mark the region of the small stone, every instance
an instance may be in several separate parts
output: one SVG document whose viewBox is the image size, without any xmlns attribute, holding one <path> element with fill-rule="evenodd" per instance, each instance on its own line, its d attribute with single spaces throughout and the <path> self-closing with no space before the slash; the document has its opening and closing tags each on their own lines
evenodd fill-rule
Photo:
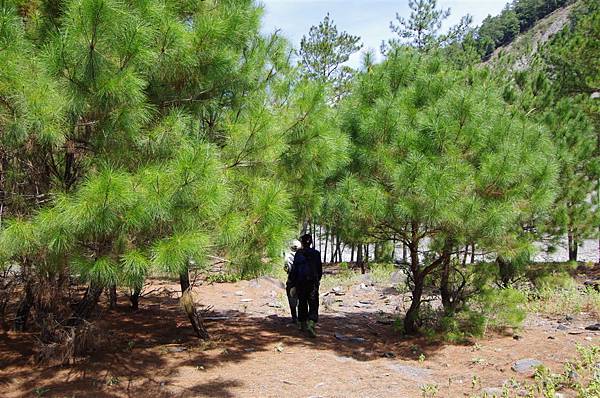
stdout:
<svg viewBox="0 0 600 398">
<path fill-rule="evenodd" d="M 503 392 L 503 388 L 493 387 L 486 387 L 488 388 L 483 388 L 482 391 L 483 395 L 488 397 L 489 398 L 494 398 L 492 397 L 498 398 L 502 397 Z"/>
<path fill-rule="evenodd" d="M 516 340 L 521 340 L 522 338 L 522 336 L 518 335 L 513 335 L 513 339 Z"/>
<path fill-rule="evenodd" d="M 382 353 L 381 356 L 387 358 L 394 358 L 396 356 L 394 352 L 384 352 L 386 353 Z"/>
<path fill-rule="evenodd" d="M 234 294 L 237 296 L 244 296 L 244 292 L 242 291 L 236 291 Z"/>
<path fill-rule="evenodd" d="M 592 341 L 594 339 L 592 337 L 588 336 L 584 338 L 586 339 L 584 340 L 588 341 Z"/>
<path fill-rule="evenodd" d="M 555 328 L 558 330 L 565 331 L 570 329 L 565 325 L 561 324 L 560 324 Z"/>
<path fill-rule="evenodd" d="M 554 340 L 555 340 L 555 337 L 553 336 L 548 336 L 547 339 Z"/>
<path fill-rule="evenodd" d="M 596 324 L 590 325 L 585 328 L 587 330 L 596 331 L 600 331 L 600 323 L 598 323 Z"/>
<path fill-rule="evenodd" d="M 536 367 L 543 365 L 544 364 L 540 361 L 535 359 L 531 359 L 527 358 L 529 359 L 522 359 L 515 362 L 511 368 L 514 371 L 518 373 L 526 373 L 534 371 Z"/>
<path fill-rule="evenodd" d="M 272 302 L 268 304 L 269 307 L 274 308 L 281 308 L 281 305 L 279 303 L 275 302 Z"/>
<path fill-rule="evenodd" d="M 254 299 L 244 298 L 246 299 L 241 299 L 240 301 L 245 303 L 246 302 L 252 302 L 253 300 Z"/>
<path fill-rule="evenodd" d="M 574 317 L 570 315 L 566 315 L 565 318 L 566 321 L 569 322 L 573 321 L 574 319 Z"/>
</svg>

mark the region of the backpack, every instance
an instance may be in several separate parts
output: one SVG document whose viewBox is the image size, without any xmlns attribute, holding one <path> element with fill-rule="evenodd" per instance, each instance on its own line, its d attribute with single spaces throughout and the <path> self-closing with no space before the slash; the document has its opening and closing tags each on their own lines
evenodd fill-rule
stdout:
<svg viewBox="0 0 600 398">
<path fill-rule="evenodd" d="M 293 266 L 295 273 L 295 282 L 298 284 L 302 284 L 310 282 L 316 280 L 316 276 L 312 265 L 307 257 L 299 250 L 295 255 L 294 259 Z"/>
</svg>

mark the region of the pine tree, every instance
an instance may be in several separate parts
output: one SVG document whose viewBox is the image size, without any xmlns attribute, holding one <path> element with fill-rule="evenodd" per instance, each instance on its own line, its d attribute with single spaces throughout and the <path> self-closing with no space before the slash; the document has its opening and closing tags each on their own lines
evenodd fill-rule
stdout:
<svg viewBox="0 0 600 398">
<path fill-rule="evenodd" d="M 413 300 L 404 320 L 405 333 L 415 333 L 418 329 L 419 310 L 423 298 L 425 281 L 434 271 L 439 270 L 447 257 L 456 254 L 455 250 L 476 238 L 479 246 L 493 251 L 497 244 L 525 214 L 544 208 L 551 202 L 555 171 L 552 144 L 544 130 L 518 109 L 506 105 L 496 84 L 486 77 L 486 73 L 472 70 L 465 73 L 446 67 L 440 57 L 428 57 L 404 50 L 395 50 L 384 63 L 361 75 L 355 90 L 343 106 L 342 127 L 351 137 L 351 163 L 345 176 L 337 182 L 337 191 L 350 224 L 364 235 L 381 240 L 397 239 L 407 245 L 411 254 L 407 272 Z M 421 254 L 424 241 L 429 241 L 429 254 L 423 258 Z"/>
<path fill-rule="evenodd" d="M 323 180 L 343 157 L 346 139 L 335 129 L 327 128 L 329 113 L 322 84 L 308 82 L 297 84 L 298 71 L 290 63 L 291 48 L 278 34 L 263 36 L 259 33 L 261 10 L 252 0 L 221 2 L 136 2 L 127 4 L 111 0 L 72 0 L 63 3 L 59 10 L 27 8 L 27 19 L 17 17 L 18 4 L 3 2 L 0 38 L 10 51 L 1 51 L 0 96 L 12 100 L 0 103 L 0 131 L 2 135 L 2 208 L 9 220 L 2 222 L 0 233 L 0 257 L 3 266 L 17 263 L 27 275 L 23 303 L 23 326 L 32 305 L 46 342 L 52 341 L 50 320 L 75 326 L 92 315 L 104 288 L 117 286 L 129 289 L 133 308 L 137 306 L 147 275 L 157 270 L 180 277 L 182 303 L 199 337 L 207 336 L 190 295 L 189 269 L 202 270 L 214 261 L 225 261 L 235 270 L 247 276 L 259 273 L 269 259 L 278 258 L 284 243 L 296 229 L 300 214 L 315 201 Z M 87 284 L 87 291 L 70 312 L 63 298 L 69 276 Z M 45 173 L 30 173 L 26 184 L 16 184 L 34 166 Z M 42 289 L 57 294 L 41 306 Z M 302 175 L 306 185 L 296 183 Z"/>
<path fill-rule="evenodd" d="M 348 90 L 348 85 L 354 72 L 349 66 L 345 65 L 352 55 L 361 49 L 360 37 L 352 35 L 344 31 L 340 33 L 328 13 L 318 26 L 312 26 L 307 36 L 302 37 L 298 54 L 300 58 L 300 62 L 304 75 L 308 78 L 329 84 L 333 90 L 333 99 L 336 103 Z"/>
</svg>

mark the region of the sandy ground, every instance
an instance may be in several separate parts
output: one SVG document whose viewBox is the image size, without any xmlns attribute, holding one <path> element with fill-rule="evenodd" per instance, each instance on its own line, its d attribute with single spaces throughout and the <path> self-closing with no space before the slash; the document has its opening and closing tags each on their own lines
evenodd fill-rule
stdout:
<svg viewBox="0 0 600 398">
<path fill-rule="evenodd" d="M 198 286 L 195 290 L 198 302 L 212 307 L 212 319 L 206 322 L 212 338 L 204 343 L 193 336 L 184 315 L 178 306 L 178 285 L 165 281 L 153 281 L 152 287 L 160 289 L 142 300 L 139 312 L 131 313 L 123 296 L 119 308 L 112 312 L 105 310 L 100 328 L 110 331 L 99 335 L 101 349 L 71 366 L 43 368 L 30 364 L 34 335 L 0 334 L 0 396 L 8 398 L 25 397 L 366 397 L 421 397 L 424 386 L 437 384 L 437 397 L 479 396 L 485 387 L 499 387 L 512 378 L 520 382 L 531 381 L 529 374 L 518 374 L 510 369 L 515 361 L 525 358 L 537 359 L 555 371 L 560 371 L 564 362 L 574 356 L 576 344 L 600 344 L 600 332 L 585 331 L 584 327 L 594 321 L 583 314 L 570 321 L 530 316 L 518 340 L 511 336 L 491 336 L 470 345 L 454 345 L 431 343 L 424 339 L 401 339 L 390 324 L 397 307 L 403 308 L 406 299 L 387 284 L 373 286 L 368 282 L 343 287 L 338 295 L 331 293 L 325 296 L 316 340 L 307 338 L 289 322 L 282 284 L 274 279 L 263 278 L 252 281 Z"/>
</svg>

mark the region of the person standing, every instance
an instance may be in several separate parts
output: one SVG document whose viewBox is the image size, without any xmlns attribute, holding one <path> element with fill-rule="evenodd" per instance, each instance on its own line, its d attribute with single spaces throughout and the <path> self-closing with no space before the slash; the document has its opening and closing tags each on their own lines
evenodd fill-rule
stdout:
<svg viewBox="0 0 600 398">
<path fill-rule="evenodd" d="M 319 287 L 322 276 L 322 265 L 320 252 L 311 247 L 313 242 L 312 236 L 308 233 L 300 237 L 301 249 L 296 252 L 290 277 L 293 287 L 295 287 L 298 300 L 298 316 L 299 326 L 301 330 L 306 330 L 310 337 L 316 337 L 316 332 L 315 327 L 318 320 L 319 292 Z"/>
<path fill-rule="evenodd" d="M 293 240 L 290 245 L 289 252 L 285 256 L 285 260 L 284 269 L 288 275 L 286 283 L 286 292 L 290 309 L 293 324 L 297 324 L 298 321 L 297 312 L 298 301 L 296 291 L 290 276 L 293 274 L 293 265 L 295 254 L 301 247 L 301 243 L 297 240 Z"/>
</svg>

